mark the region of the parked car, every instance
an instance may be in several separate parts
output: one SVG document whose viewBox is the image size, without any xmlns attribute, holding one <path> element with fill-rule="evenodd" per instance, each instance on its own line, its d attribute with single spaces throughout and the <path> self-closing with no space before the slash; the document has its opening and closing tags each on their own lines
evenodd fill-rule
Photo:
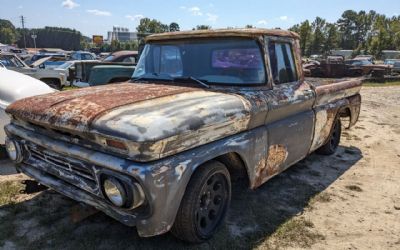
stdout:
<svg viewBox="0 0 400 250">
<path fill-rule="evenodd" d="M 138 60 L 139 56 L 138 51 L 130 51 L 126 50 L 124 51 L 120 51 L 114 52 L 107 56 L 103 61 L 106 62 L 119 62 L 135 64 L 139 61 Z"/>
<path fill-rule="evenodd" d="M 395 74 L 400 74 L 400 61 L 396 61 L 396 63 L 395 61 L 392 67 L 392 73 Z"/>
<path fill-rule="evenodd" d="M 352 59 L 357 60 L 366 60 L 372 63 L 374 63 L 374 57 L 371 55 L 358 55 Z"/>
<path fill-rule="evenodd" d="M 385 59 L 383 64 L 388 65 L 389 65 L 393 66 L 395 62 L 400 62 L 400 59 Z"/>
<path fill-rule="evenodd" d="M 82 61 L 87 60 L 96 60 L 96 56 L 92 53 L 83 51 L 75 51 L 70 54 L 70 56 L 69 60 L 78 60 Z"/>
<path fill-rule="evenodd" d="M 362 59 L 351 59 L 353 60 L 348 60 L 344 62 L 348 65 L 348 68 L 354 71 L 355 71 L 359 70 L 362 74 L 363 75 L 368 75 L 382 77 L 385 75 L 390 75 L 391 73 L 391 68 L 393 68 L 389 65 L 381 64 L 373 64 L 370 60 Z"/>
<path fill-rule="evenodd" d="M 154 236 L 170 231 L 177 237 L 188 242 L 203 242 L 217 232 L 223 222 L 231 200 L 231 182 L 240 177 L 248 179 L 250 189 L 256 188 L 313 152 L 329 155 L 335 152 L 340 141 L 342 117 L 348 117 L 346 127 L 354 126 L 358 118 L 361 102 L 361 80 L 310 81 L 303 78 L 298 35 L 290 31 L 261 29 L 226 29 L 222 30 L 203 30 L 157 34 L 146 37 L 146 44 L 131 82 L 75 90 L 25 99 L 11 104 L 6 111 L 15 118 L 6 126 L 9 153 L 20 171 L 47 186 L 73 199 L 93 206 L 126 225 L 136 227 L 140 236 Z"/>
<path fill-rule="evenodd" d="M 44 82 L 51 87 L 56 89 L 60 89 L 64 86 L 68 86 L 67 77 L 65 72 L 46 67 L 45 63 L 52 58 L 50 57 L 45 57 L 37 60 L 29 66 L 27 65 L 15 55 L 10 53 L 0 53 L 0 62 L 8 69 L 12 70 L 28 75 Z"/>
<path fill-rule="evenodd" d="M 9 116 L 5 112 L 6 107 L 13 102 L 26 97 L 43 94 L 55 92 L 55 90 L 51 88 L 44 83 L 38 80 L 20 73 L 0 67 L 0 145 L 1 149 L 0 150 L 4 150 L 5 140 L 6 136 L 4 130 L 4 126 L 10 122 Z"/>
</svg>

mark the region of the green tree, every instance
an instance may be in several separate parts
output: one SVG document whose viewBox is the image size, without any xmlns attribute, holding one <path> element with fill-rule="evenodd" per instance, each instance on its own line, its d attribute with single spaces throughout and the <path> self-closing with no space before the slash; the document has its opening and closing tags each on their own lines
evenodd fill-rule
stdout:
<svg viewBox="0 0 400 250">
<path fill-rule="evenodd" d="M 139 25 L 136 28 L 139 34 L 139 35 L 144 36 L 151 34 L 156 33 L 168 32 L 170 28 L 168 25 L 164 24 L 157 20 L 156 19 L 142 18 L 140 21 Z"/>
<path fill-rule="evenodd" d="M 13 24 L 8 20 L 0 19 L 0 42 L 4 44 L 12 44 L 16 42 L 18 36 L 15 28 Z"/>
<path fill-rule="evenodd" d="M 172 32 L 176 31 L 180 31 L 180 28 L 178 23 L 172 22 L 169 26 L 169 31 Z"/>
<path fill-rule="evenodd" d="M 208 30 L 212 29 L 212 27 L 208 25 L 197 25 L 196 28 L 193 28 L 194 31 L 195 29 L 198 30 Z"/>
<path fill-rule="evenodd" d="M 316 17 L 315 21 L 311 24 L 312 30 L 313 30 L 313 34 L 310 46 L 310 53 L 313 54 L 323 54 L 324 52 L 324 44 L 326 40 L 325 35 L 326 23 L 325 19 L 319 18 L 321 17 Z"/>
</svg>

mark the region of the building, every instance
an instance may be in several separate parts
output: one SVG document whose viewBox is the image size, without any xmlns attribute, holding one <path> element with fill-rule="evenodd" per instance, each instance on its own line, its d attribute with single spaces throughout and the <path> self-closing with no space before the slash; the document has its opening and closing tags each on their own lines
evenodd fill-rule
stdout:
<svg viewBox="0 0 400 250">
<path fill-rule="evenodd" d="M 114 26 L 113 29 L 113 31 L 108 31 L 107 36 L 107 40 L 110 44 L 112 42 L 110 41 L 116 40 L 122 42 L 126 42 L 130 41 L 137 40 L 137 32 L 132 32 L 127 28 Z"/>
</svg>

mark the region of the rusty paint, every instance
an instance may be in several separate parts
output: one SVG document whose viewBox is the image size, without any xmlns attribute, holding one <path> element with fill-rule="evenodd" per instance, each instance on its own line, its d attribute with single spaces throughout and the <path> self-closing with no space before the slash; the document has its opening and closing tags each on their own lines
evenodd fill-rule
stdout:
<svg viewBox="0 0 400 250">
<path fill-rule="evenodd" d="M 273 176 L 277 174 L 283 170 L 282 167 L 288 156 L 288 152 L 285 146 L 281 145 L 271 145 L 268 150 L 268 155 L 260 160 L 255 169 L 256 173 L 256 177 L 252 188 L 255 188 L 261 185 Z"/>
<path fill-rule="evenodd" d="M 248 37 L 271 36 L 277 36 L 281 37 L 294 38 L 298 39 L 300 37 L 294 32 L 277 29 L 270 29 L 253 28 L 249 29 L 224 29 L 202 30 L 187 31 L 169 32 L 163 33 L 150 35 L 145 38 L 146 42 L 150 42 L 154 41 L 176 39 L 200 38 L 223 37 Z"/>
</svg>

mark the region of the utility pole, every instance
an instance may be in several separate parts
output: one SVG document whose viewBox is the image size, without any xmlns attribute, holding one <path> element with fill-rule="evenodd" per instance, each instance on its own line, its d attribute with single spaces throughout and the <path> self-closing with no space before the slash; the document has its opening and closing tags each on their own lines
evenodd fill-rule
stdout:
<svg viewBox="0 0 400 250">
<path fill-rule="evenodd" d="M 37 36 L 34 32 L 31 36 L 33 40 L 34 44 L 34 47 L 36 51 L 36 40 Z"/>
<path fill-rule="evenodd" d="M 25 32 L 25 20 L 24 16 L 21 15 L 20 17 L 23 31 L 24 48 L 26 49 L 26 45 Z"/>
</svg>

